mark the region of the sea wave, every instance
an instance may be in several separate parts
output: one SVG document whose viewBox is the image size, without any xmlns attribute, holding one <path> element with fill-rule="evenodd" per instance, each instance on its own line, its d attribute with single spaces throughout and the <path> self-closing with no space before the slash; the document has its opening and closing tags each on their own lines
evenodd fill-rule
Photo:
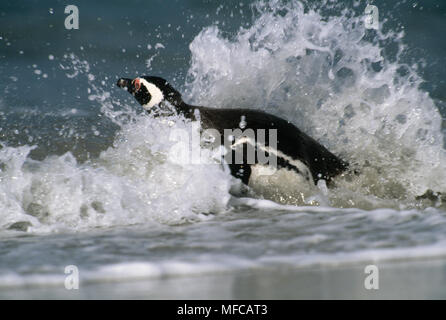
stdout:
<svg viewBox="0 0 446 320">
<path fill-rule="evenodd" d="M 252 202 L 244 204 L 255 206 L 268 199 L 284 204 L 282 211 L 289 205 L 321 205 L 325 208 L 343 208 L 352 207 L 369 210 L 379 208 L 409 209 L 442 206 L 441 197 L 435 194 L 446 191 L 446 162 L 440 114 L 433 100 L 419 87 L 423 80 L 417 73 L 417 65 L 404 64 L 400 57 L 405 52 L 404 33 L 390 30 L 385 32 L 365 29 L 363 16 L 351 8 L 340 9 L 329 0 L 317 6 L 297 1 L 260 1 L 253 4 L 254 18 L 249 27 L 241 27 L 235 35 L 227 36 L 215 25 L 204 28 L 190 44 L 191 61 L 186 82 L 182 89 L 188 102 L 219 108 L 226 107 L 256 108 L 284 117 L 352 164 L 361 173 L 338 177 L 332 189 L 317 189 L 304 197 L 287 196 L 294 184 L 287 183 L 254 193 Z M 175 143 L 171 138 L 173 129 L 192 131 L 192 124 L 179 118 L 159 120 L 138 113 L 128 104 L 113 98 L 115 94 L 95 73 L 89 62 L 67 53 L 60 65 L 68 77 L 81 78 L 89 84 L 89 101 L 100 106 L 102 114 L 119 128 L 112 146 L 104 148 L 98 157 L 84 162 L 78 160 L 71 151 L 60 155 L 48 155 L 44 160 L 35 160 L 29 156 L 34 147 L 32 143 L 15 148 L 4 142 L 0 150 L 0 228 L 33 232 L 81 231 L 92 228 L 147 223 L 180 224 L 209 219 L 210 215 L 231 212 L 234 190 L 239 184 L 219 165 L 180 163 L 171 160 L 168 155 Z M 397 48 L 390 53 L 385 48 Z"/>
</svg>

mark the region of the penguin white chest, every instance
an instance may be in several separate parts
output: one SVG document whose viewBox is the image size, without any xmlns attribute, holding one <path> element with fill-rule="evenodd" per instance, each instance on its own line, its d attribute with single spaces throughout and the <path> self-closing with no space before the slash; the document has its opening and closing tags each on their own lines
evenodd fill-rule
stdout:
<svg viewBox="0 0 446 320">
<path fill-rule="evenodd" d="M 317 188 L 314 184 L 310 173 L 310 179 L 304 174 L 286 168 L 280 168 L 276 169 L 265 165 L 256 164 L 251 166 L 251 174 L 248 185 L 255 193 L 265 198 L 276 202 L 300 205 L 304 205 L 308 204 L 306 200 L 317 192 Z M 303 163 L 299 161 L 301 163 L 300 170 L 304 169 L 304 167 L 309 171 L 307 167 Z"/>
</svg>

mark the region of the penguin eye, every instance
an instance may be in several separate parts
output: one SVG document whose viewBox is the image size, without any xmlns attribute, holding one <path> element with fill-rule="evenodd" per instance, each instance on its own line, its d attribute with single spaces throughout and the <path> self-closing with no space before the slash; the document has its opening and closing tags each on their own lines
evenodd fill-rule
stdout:
<svg viewBox="0 0 446 320">
<path fill-rule="evenodd" d="M 133 80 L 132 83 L 134 87 L 136 92 L 140 90 L 141 86 L 140 80 L 141 79 L 137 78 Z"/>
</svg>

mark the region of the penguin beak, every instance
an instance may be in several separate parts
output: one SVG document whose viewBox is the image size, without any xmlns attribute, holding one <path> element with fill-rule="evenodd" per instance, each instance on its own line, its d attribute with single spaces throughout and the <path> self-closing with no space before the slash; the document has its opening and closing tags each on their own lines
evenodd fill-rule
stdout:
<svg viewBox="0 0 446 320">
<path fill-rule="evenodd" d="M 117 86 L 121 88 L 127 88 L 129 92 L 131 89 L 131 81 L 133 80 L 126 78 L 120 78 L 117 82 Z"/>
</svg>

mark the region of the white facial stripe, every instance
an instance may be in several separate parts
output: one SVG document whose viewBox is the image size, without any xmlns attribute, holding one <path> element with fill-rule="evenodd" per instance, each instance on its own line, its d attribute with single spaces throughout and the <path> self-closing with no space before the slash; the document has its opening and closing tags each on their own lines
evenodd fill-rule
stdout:
<svg viewBox="0 0 446 320">
<path fill-rule="evenodd" d="M 142 107 L 147 110 L 148 110 L 159 103 L 164 100 L 164 96 L 161 90 L 155 85 L 149 82 L 143 78 L 139 78 L 141 85 L 146 87 L 147 90 L 151 96 L 151 100 Z"/>
</svg>

